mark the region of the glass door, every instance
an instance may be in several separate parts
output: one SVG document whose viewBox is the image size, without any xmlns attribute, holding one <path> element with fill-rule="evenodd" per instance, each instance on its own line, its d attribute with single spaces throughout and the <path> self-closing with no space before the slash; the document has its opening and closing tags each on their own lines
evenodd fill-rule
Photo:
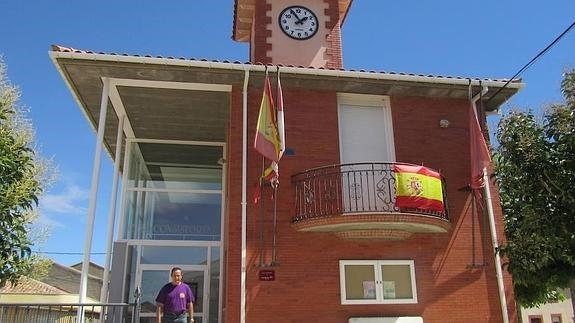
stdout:
<svg viewBox="0 0 575 323">
<path fill-rule="evenodd" d="M 155 323 L 156 309 L 156 304 L 155 299 L 161 287 L 170 281 L 170 271 L 173 266 L 169 265 L 149 265 L 141 264 L 137 274 L 136 281 L 141 293 L 140 323 Z M 194 315 L 195 323 L 200 323 L 209 322 L 208 314 L 209 312 L 209 302 L 204 301 L 209 299 L 209 288 L 207 288 L 208 278 L 208 273 L 207 266 L 188 265 L 186 266 L 179 266 L 183 272 L 183 282 L 189 285 L 195 296 L 194 311 Z"/>
</svg>

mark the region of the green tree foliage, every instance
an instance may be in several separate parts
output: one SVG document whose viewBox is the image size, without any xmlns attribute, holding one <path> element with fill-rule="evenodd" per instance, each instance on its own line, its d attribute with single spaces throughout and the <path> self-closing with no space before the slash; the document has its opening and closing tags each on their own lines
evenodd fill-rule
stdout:
<svg viewBox="0 0 575 323">
<path fill-rule="evenodd" d="M 499 123 L 497 137 L 500 144 L 495 153 L 496 178 L 500 189 L 500 193 L 505 220 L 505 229 L 508 241 L 500 250 L 509 260 L 508 270 L 512 274 L 517 298 L 520 304 L 529 307 L 544 303 L 556 297 L 555 291 L 559 288 L 568 287 L 575 277 L 575 192 L 573 188 L 575 184 L 575 69 L 565 74 L 562 84 L 565 103 L 550 106 L 539 123 L 531 112 L 514 112 L 504 117 Z"/>
<path fill-rule="evenodd" d="M 39 259 L 31 254 L 31 240 L 29 236 L 29 228 L 34 218 L 39 195 L 43 189 L 45 174 L 45 163 L 36 157 L 33 148 L 34 133 L 30 123 L 24 116 L 24 110 L 17 104 L 19 96 L 18 90 L 10 84 L 6 76 L 3 62 L 0 59 L 0 286 L 4 286 L 8 282 L 15 284 L 20 276 L 30 273 L 33 266 Z"/>
</svg>

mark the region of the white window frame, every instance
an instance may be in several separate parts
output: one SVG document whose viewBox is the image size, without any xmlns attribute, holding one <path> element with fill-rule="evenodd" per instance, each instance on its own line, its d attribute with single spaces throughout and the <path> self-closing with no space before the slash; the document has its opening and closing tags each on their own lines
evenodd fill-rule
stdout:
<svg viewBox="0 0 575 323">
<path fill-rule="evenodd" d="M 415 267 L 414 260 L 339 260 L 340 272 L 340 288 L 341 304 L 347 305 L 354 304 L 413 304 L 417 303 L 417 289 L 415 275 Z M 345 265 L 369 265 L 373 266 L 376 282 L 376 299 L 358 299 L 351 300 L 347 299 L 345 269 Z M 412 290 L 412 299 L 384 299 L 383 286 L 383 279 L 381 269 L 381 265 L 409 265 Z"/>
</svg>

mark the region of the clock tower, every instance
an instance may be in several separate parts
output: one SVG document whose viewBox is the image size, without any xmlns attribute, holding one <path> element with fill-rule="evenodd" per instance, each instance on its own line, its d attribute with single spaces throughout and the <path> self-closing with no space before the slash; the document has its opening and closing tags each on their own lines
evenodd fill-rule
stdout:
<svg viewBox="0 0 575 323">
<path fill-rule="evenodd" d="M 341 41 L 341 27 L 353 0 L 235 0 L 235 6 L 233 30 L 232 38 L 236 41 L 250 43 L 250 63 L 255 63 L 335 69 L 343 68 Z"/>
</svg>

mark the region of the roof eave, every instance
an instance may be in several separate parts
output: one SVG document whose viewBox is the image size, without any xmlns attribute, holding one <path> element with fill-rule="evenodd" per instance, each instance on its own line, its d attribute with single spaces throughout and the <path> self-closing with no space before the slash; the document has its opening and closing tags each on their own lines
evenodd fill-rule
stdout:
<svg viewBox="0 0 575 323">
<path fill-rule="evenodd" d="M 462 77 L 442 76 L 389 72 L 382 72 L 359 70 L 350 70 L 328 69 L 308 67 L 302 67 L 277 65 L 281 69 L 281 73 L 317 76 L 328 76 L 342 78 L 354 78 L 410 82 L 434 84 L 468 85 L 501 88 L 507 83 L 506 88 L 519 90 L 524 87 L 524 82 L 523 84 L 519 78 L 508 83 L 508 80 L 498 80 Z M 234 62 L 223 62 L 215 60 L 194 60 L 179 58 L 180 59 L 162 57 L 136 56 L 109 54 L 79 51 L 56 46 L 53 46 L 53 50 L 48 53 L 58 68 L 58 59 L 71 59 L 129 63 L 179 66 L 242 71 L 264 72 L 272 67 L 276 67 L 276 65 L 268 65 Z M 59 71 L 64 74 L 60 67 Z"/>
</svg>

